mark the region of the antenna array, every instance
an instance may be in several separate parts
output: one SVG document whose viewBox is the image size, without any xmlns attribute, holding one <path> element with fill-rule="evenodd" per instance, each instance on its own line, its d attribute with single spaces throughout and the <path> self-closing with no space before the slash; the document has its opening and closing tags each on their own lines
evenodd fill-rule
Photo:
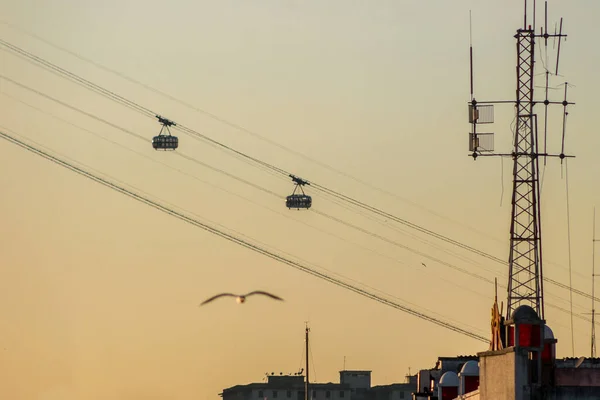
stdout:
<svg viewBox="0 0 600 400">
<path fill-rule="evenodd" d="M 544 320 L 541 226 L 539 172 L 539 158 L 556 157 L 562 159 L 573 156 L 565 155 L 565 141 L 567 106 L 573 104 L 567 101 L 567 82 L 565 82 L 564 97 L 562 101 L 552 101 L 548 98 L 550 75 L 558 75 L 561 41 L 567 36 L 562 33 L 562 17 L 559 31 L 552 34 L 548 33 L 548 4 L 545 0 L 545 23 L 537 34 L 535 26 L 535 0 L 533 4 L 533 27 L 528 22 L 528 0 L 524 0 L 525 7 L 523 28 L 518 29 L 515 36 L 517 43 L 517 79 L 516 100 L 508 101 L 476 101 L 474 94 L 472 34 L 470 40 L 470 78 L 471 98 L 468 107 L 471 130 L 469 134 L 469 151 L 474 160 L 482 156 L 512 157 L 513 163 L 513 183 L 510 237 L 509 275 L 506 318 L 509 319 L 513 311 L 522 304 L 530 305 Z M 494 123 L 494 104 L 514 104 L 515 110 L 514 149 L 509 153 L 494 153 L 494 133 L 479 131 L 478 125 Z M 544 63 L 545 73 L 545 99 L 541 101 L 534 98 L 535 60 L 535 45 L 538 38 L 543 39 L 547 58 L 548 52 L 548 39 L 553 38 L 558 44 L 555 72 L 553 74 L 547 69 L 548 63 Z M 549 105 L 563 105 L 563 121 L 561 147 L 559 154 L 550 154 L 547 150 L 548 109 Z M 544 132 L 543 151 L 539 152 L 538 129 L 538 115 L 533 111 L 537 103 L 544 103 Z"/>
</svg>

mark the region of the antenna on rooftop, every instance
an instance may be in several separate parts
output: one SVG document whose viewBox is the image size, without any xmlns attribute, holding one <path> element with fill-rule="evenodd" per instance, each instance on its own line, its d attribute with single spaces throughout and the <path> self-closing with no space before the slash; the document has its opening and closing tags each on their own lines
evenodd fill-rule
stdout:
<svg viewBox="0 0 600 400">
<path fill-rule="evenodd" d="M 562 160 L 567 157 L 573 157 L 564 153 L 564 146 L 566 126 L 567 106 L 573 104 L 567 101 L 567 83 L 562 101 L 551 101 L 548 96 L 550 76 L 547 61 L 542 63 L 546 71 L 545 86 L 544 146 L 542 151 L 538 151 L 538 116 L 534 110 L 535 105 L 542 102 L 534 98 L 535 40 L 543 37 L 548 58 L 547 43 L 548 38 L 558 39 L 558 47 L 555 76 L 558 72 L 561 39 L 567 36 L 562 33 L 562 17 L 558 33 L 548 34 L 548 13 L 547 0 L 545 2 L 544 26 L 536 34 L 536 4 L 534 0 L 532 16 L 528 15 L 529 8 L 527 0 L 524 0 L 524 27 L 517 30 L 515 37 L 517 41 L 517 81 L 516 100 L 484 101 L 476 101 L 473 95 L 473 79 L 472 42 L 470 50 L 471 86 L 471 100 L 469 104 L 469 121 L 471 128 L 469 135 L 469 151 L 474 160 L 481 156 L 491 156 L 510 157 L 513 161 L 513 182 L 510 236 L 509 275 L 506 316 L 508 320 L 516 308 L 523 304 L 530 305 L 537 313 L 540 318 L 544 318 L 542 252 L 539 165 L 539 158 L 556 157 Z M 492 124 L 494 120 L 494 104 L 513 104 L 516 109 L 513 145 L 512 152 L 494 153 L 494 134 L 481 132 L 477 129 L 479 124 Z M 563 105 L 563 124 L 560 154 L 549 154 L 547 150 L 547 109 L 549 105 Z M 533 26 L 528 22 L 531 18 Z"/>
<path fill-rule="evenodd" d="M 471 9 L 469 12 L 469 32 L 470 54 L 470 93 L 471 101 L 475 100 L 474 99 L 474 79 L 473 74 L 474 76 L 473 65 L 473 54 L 472 33 L 472 18 Z"/>
<path fill-rule="evenodd" d="M 309 400 L 313 396 L 310 396 L 309 389 L 309 335 L 310 329 L 308 326 L 308 322 L 305 322 L 305 344 L 306 368 L 305 389 L 305 400 Z"/>
<path fill-rule="evenodd" d="M 486 124 L 493 123 L 494 119 L 493 110 L 493 105 L 479 105 L 474 95 L 474 71 L 473 54 L 472 31 L 472 14 L 470 10 L 469 15 L 469 35 L 470 49 L 469 53 L 470 59 L 470 95 L 471 99 L 469 107 L 469 122 L 473 128 L 469 135 L 469 150 L 475 160 L 479 154 L 477 152 L 488 152 L 493 151 L 493 133 L 478 132 L 477 127 L 478 124 Z"/>
<path fill-rule="evenodd" d="M 595 235 L 596 231 L 595 225 L 596 219 L 595 207 L 594 206 L 593 217 L 593 221 L 592 256 L 592 291 L 591 295 L 592 299 L 591 320 L 591 348 L 590 357 L 595 359 L 596 355 L 595 327 L 595 278 L 598 276 L 595 272 L 595 252 L 596 242 L 600 242 L 600 239 L 596 239 Z"/>
</svg>

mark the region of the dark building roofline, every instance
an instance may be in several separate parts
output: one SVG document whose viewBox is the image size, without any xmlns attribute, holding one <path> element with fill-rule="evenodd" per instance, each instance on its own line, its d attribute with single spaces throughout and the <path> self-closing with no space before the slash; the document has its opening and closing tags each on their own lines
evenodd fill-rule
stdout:
<svg viewBox="0 0 600 400">
<path fill-rule="evenodd" d="M 382 391 L 388 389 L 397 389 L 410 388 L 415 389 L 416 385 L 415 384 L 407 383 L 392 383 L 394 384 L 382 385 L 373 386 L 369 389 L 371 390 L 378 391 Z"/>
<path fill-rule="evenodd" d="M 293 389 L 304 390 L 304 385 L 286 385 L 263 383 L 252 383 L 244 385 L 238 385 L 228 388 L 224 389 L 220 395 L 227 393 L 244 391 L 259 390 L 280 390 Z M 352 390 L 349 384 L 334 383 L 330 382 L 328 383 L 310 383 L 310 389 L 313 390 L 319 389 L 324 390 L 328 389 L 337 390 Z"/>
<path fill-rule="evenodd" d="M 360 373 L 370 373 L 373 371 L 371 370 L 341 370 L 338 372 L 342 373 L 343 372 Z"/>
<path fill-rule="evenodd" d="M 477 355 L 459 355 L 461 356 L 445 357 L 438 357 L 438 360 L 452 360 L 473 359 L 479 359 L 479 356 Z"/>
</svg>

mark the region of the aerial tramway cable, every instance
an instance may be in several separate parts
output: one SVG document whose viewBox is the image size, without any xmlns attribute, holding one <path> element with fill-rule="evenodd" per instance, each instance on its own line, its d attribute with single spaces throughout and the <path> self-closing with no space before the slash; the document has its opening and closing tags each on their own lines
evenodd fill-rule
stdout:
<svg viewBox="0 0 600 400">
<path fill-rule="evenodd" d="M 399 223 L 440 240 L 506 266 L 507 262 L 497 257 L 461 242 L 435 232 L 360 201 L 311 181 L 310 185 L 315 189 L 328 194 L 357 207 Z M 59 73 L 91 90 L 141 113 L 146 116 L 153 118 L 158 116 L 155 112 L 93 83 L 24 50 L 1 39 L 0 44 L 26 58 L 39 64 L 55 73 Z M 238 156 L 281 175 L 290 176 L 289 172 L 228 146 L 190 128 L 177 124 L 176 128 L 194 137 L 205 141 L 221 149 L 229 151 Z M 544 276 L 543 280 L 587 298 L 591 298 L 590 294 L 577 289 L 572 289 L 567 285 Z M 9 80 L 11 79 L 1 75 L 0 76 Z"/>
<path fill-rule="evenodd" d="M 299 270 L 381 303 L 400 310 L 419 318 L 485 343 L 489 342 L 488 338 L 444 321 L 430 316 L 375 294 L 311 268 L 248 241 L 227 233 L 161 204 L 115 183 L 91 173 L 85 169 L 74 165 L 22 141 L 0 130 L 0 137 L 8 141 L 42 157 L 105 186 L 165 213 L 203 229 L 213 234 Z"/>
<path fill-rule="evenodd" d="M 432 260 L 461 272 L 483 280 L 487 282 L 491 282 L 491 280 L 479 274 L 470 272 L 445 261 L 435 258 L 426 253 L 420 252 L 404 245 L 400 244 L 396 241 L 391 240 L 358 227 L 322 212 L 316 211 L 319 214 L 340 223 L 359 230 L 364 233 L 368 234 L 379 239 L 398 246 L 415 253 L 421 256 Z M 135 137 L 144 141 L 146 140 L 143 136 L 136 134 L 117 125 L 111 123 L 103 119 L 60 101 L 50 96 L 29 87 L 7 78 L 11 82 L 16 84 L 26 89 L 31 90 L 40 95 L 48 99 L 59 102 L 59 104 L 63 105 L 109 125 L 113 127 L 121 130 Z M 279 198 L 279 195 L 262 187 L 204 163 L 184 155 L 182 152 L 177 154 L 183 157 L 187 158 L 200 164 L 217 172 L 223 173 L 241 182 L 255 187 Z M 561 307 L 548 303 L 550 307 L 555 308 L 563 312 L 568 313 L 569 311 Z M 293 180 L 301 183 L 305 181 L 292 175 Z M 40 111 L 37 107 L 32 106 L 20 100 L 17 100 Z M 578 318 L 587 319 L 583 316 L 577 315 Z M 119 143 L 108 140 L 115 145 Z M 176 170 L 183 173 L 182 170 Z M 446 250 L 441 247 L 440 250 Z M 151 158 L 152 161 L 157 161 Z M 64 122 L 71 123 L 63 120 Z M 61 120 L 61 118 L 55 117 Z M 167 167 L 171 167 L 165 164 Z"/>
</svg>

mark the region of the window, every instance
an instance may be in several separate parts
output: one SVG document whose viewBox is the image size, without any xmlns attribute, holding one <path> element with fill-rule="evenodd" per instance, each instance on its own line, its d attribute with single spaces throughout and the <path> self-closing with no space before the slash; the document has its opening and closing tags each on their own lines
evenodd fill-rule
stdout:
<svg viewBox="0 0 600 400">
<path fill-rule="evenodd" d="M 339 398 L 344 398 L 345 394 L 345 392 L 344 391 L 340 391 L 339 396 L 341 397 Z"/>
<path fill-rule="evenodd" d="M 261 390 L 262 391 L 258 391 L 258 398 L 262 398 L 264 397 L 263 395 L 263 391 Z"/>
<path fill-rule="evenodd" d="M 275 389 L 273 392 L 273 397 L 275 398 L 279 397 L 278 396 L 277 397 L 278 393 Z"/>
<path fill-rule="evenodd" d="M 406 398 L 405 397 L 405 392 L 400 392 L 399 394 L 399 398 L 402 399 Z"/>
<path fill-rule="evenodd" d="M 292 393 L 289 389 L 287 392 L 287 397 L 290 398 L 291 398 L 292 394 Z"/>
<path fill-rule="evenodd" d="M 330 391 L 326 391 L 326 398 L 330 398 Z"/>
<path fill-rule="evenodd" d="M 317 393 L 314 389 L 312 392 L 312 398 L 315 399 L 317 398 Z"/>
</svg>

